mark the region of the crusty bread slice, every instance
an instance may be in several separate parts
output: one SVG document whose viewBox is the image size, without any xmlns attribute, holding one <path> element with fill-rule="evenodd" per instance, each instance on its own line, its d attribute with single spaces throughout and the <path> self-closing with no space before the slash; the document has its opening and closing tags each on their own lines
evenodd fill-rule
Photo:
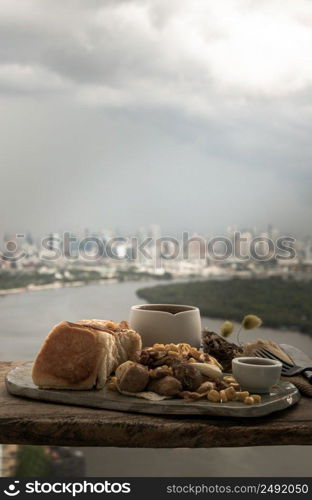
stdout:
<svg viewBox="0 0 312 500">
<path fill-rule="evenodd" d="M 99 370 L 97 384 L 98 389 L 103 388 L 109 375 L 121 364 L 129 360 L 136 361 L 139 354 L 142 348 L 142 342 L 141 337 L 137 332 L 130 330 L 127 322 L 115 323 L 111 321 L 105 320 L 91 319 L 93 320 L 81 320 L 77 323 L 100 330 L 100 334 L 109 332 L 114 340 L 112 351 L 108 350 L 104 345 L 103 349 L 104 351 L 102 361 Z"/>
<path fill-rule="evenodd" d="M 42 388 L 59 389 L 86 390 L 94 387 L 99 388 L 104 387 L 108 376 L 115 370 L 118 365 L 129 359 L 135 360 L 142 346 L 140 334 L 122 327 L 129 326 L 124 322 L 118 323 L 102 320 L 82 320 L 76 323 L 61 322 L 52 329 L 40 350 L 33 365 L 32 375 L 34 383 Z"/>
<path fill-rule="evenodd" d="M 97 331 L 87 327 L 64 321 L 54 327 L 49 334 L 39 352 L 33 366 L 32 377 L 35 384 L 42 388 L 77 389 L 91 389 L 96 383 L 99 367 L 102 360 L 103 340 L 99 342 Z M 106 341 L 108 349 L 111 344 L 111 335 L 106 333 L 107 338 Z"/>
</svg>

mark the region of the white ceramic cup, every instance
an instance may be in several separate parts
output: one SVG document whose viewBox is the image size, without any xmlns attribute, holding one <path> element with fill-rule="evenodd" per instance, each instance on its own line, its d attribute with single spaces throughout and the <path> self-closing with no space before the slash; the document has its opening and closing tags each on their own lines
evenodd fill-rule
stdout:
<svg viewBox="0 0 312 500">
<path fill-rule="evenodd" d="M 241 357 L 232 359 L 232 367 L 233 375 L 241 387 L 241 388 L 250 392 L 259 393 L 269 393 L 274 385 L 277 383 L 281 375 L 282 363 L 276 360 L 253 357 Z"/>
<path fill-rule="evenodd" d="M 131 327 L 140 334 L 142 338 L 143 346 L 150 346 L 156 343 L 188 343 L 195 347 L 199 347 L 201 342 L 201 322 L 199 308 L 186 305 L 164 304 L 143 304 L 137 305 L 131 307 L 129 322 Z"/>
</svg>

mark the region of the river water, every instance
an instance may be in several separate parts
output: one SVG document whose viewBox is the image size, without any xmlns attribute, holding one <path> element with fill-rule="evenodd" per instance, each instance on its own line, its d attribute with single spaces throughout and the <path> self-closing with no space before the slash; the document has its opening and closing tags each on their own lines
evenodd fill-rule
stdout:
<svg viewBox="0 0 312 500">
<path fill-rule="evenodd" d="M 299 476 L 310 475 L 310 466 L 312 455 L 311 447 L 292 447 L 285 460 L 285 449 L 281 447 L 258 447 L 254 448 L 179 450 L 163 450 L 99 448 L 84 448 L 87 457 L 88 475 L 101 476 L 211 476 Z M 127 319 L 130 306 L 142 301 L 136 297 L 136 290 L 141 287 L 154 286 L 153 281 L 147 283 L 135 282 L 96 284 L 79 287 L 41 290 L 8 295 L 0 297 L 0 360 L 32 360 L 43 340 L 52 326 L 62 320 L 74 321 L 83 318 L 104 318 L 116 320 Z M 312 356 L 312 337 L 299 332 L 276 330 L 262 327 L 260 330 L 243 333 L 240 340 L 250 340 L 258 338 L 268 338 L 278 342 L 293 344 Z M 217 332 L 222 321 L 203 317 L 203 324 Z"/>
</svg>

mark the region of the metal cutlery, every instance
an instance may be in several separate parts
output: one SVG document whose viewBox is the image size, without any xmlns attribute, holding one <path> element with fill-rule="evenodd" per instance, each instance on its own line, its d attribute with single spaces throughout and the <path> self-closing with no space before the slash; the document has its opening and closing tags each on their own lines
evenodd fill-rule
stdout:
<svg viewBox="0 0 312 500">
<path fill-rule="evenodd" d="M 264 348 L 260 348 L 255 351 L 255 355 L 258 357 L 272 359 L 280 361 L 282 364 L 282 372 L 281 372 L 283 376 L 289 377 L 301 374 L 312 384 L 312 360 L 310 360 L 310 366 L 300 366 L 296 364 L 292 364 L 286 361 L 268 349 Z"/>
</svg>

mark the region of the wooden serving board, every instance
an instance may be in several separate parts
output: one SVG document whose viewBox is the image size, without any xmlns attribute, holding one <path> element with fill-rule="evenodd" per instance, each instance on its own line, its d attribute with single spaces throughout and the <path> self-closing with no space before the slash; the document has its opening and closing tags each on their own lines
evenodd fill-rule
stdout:
<svg viewBox="0 0 312 500">
<path fill-rule="evenodd" d="M 186 401 L 182 399 L 171 399 L 159 401 L 149 401 L 134 397 L 122 395 L 108 389 L 83 391 L 55 390 L 40 389 L 34 385 L 31 376 L 32 363 L 25 363 L 8 372 L 6 376 L 6 385 L 8 392 L 14 395 L 37 400 L 70 405 L 82 406 L 129 412 L 163 415 L 204 415 L 234 417 L 261 417 L 276 411 L 280 411 L 293 405 L 300 400 L 300 394 L 296 387 L 291 383 L 280 381 L 269 395 L 263 395 L 261 403 L 249 406 L 239 402 L 213 403 L 206 400 L 194 401 Z"/>
</svg>

